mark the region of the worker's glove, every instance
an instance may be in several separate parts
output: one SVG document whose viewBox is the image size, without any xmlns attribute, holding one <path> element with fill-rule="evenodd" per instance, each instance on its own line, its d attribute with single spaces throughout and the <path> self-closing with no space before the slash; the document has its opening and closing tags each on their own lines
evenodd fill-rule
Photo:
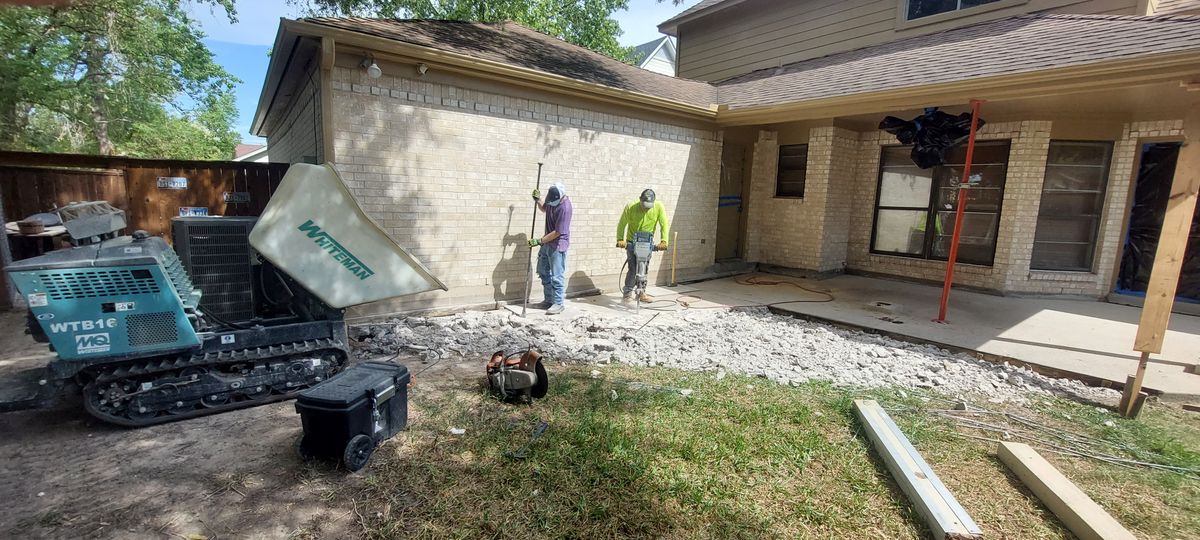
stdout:
<svg viewBox="0 0 1200 540">
<path fill-rule="evenodd" d="M 536 201 L 540 200 L 541 196 L 540 189 L 536 189 L 532 191 L 532 198 Z"/>
<path fill-rule="evenodd" d="M 668 247 L 666 242 L 665 241 L 661 241 L 655 246 L 655 250 L 660 251 L 665 251 Z"/>
<path fill-rule="evenodd" d="M 540 238 L 536 238 L 528 240 L 528 246 L 532 248 L 535 247 L 542 245 L 542 242 Z"/>
<path fill-rule="evenodd" d="M 624 240 L 619 240 L 615 243 L 617 248 L 625 249 L 627 246 L 627 242 Z"/>
</svg>

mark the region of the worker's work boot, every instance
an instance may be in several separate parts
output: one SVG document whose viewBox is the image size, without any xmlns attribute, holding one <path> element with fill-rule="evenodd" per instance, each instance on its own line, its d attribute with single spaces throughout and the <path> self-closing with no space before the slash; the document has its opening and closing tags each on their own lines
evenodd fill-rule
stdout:
<svg viewBox="0 0 1200 540">
<path fill-rule="evenodd" d="M 629 304 L 633 302 L 633 293 L 631 292 L 625 292 L 622 299 L 622 303 L 627 304 Z"/>
<path fill-rule="evenodd" d="M 639 301 L 642 303 L 651 303 L 655 301 L 654 298 L 649 295 L 645 293 L 642 293 L 639 297 Z"/>
<path fill-rule="evenodd" d="M 544 310 L 548 309 L 552 306 L 552 302 L 545 301 L 538 303 L 531 306 L 535 309 L 540 309 Z"/>
<path fill-rule="evenodd" d="M 555 304 L 550 306 L 546 313 L 548 315 L 556 315 L 563 312 L 566 307 L 562 304 Z"/>
</svg>

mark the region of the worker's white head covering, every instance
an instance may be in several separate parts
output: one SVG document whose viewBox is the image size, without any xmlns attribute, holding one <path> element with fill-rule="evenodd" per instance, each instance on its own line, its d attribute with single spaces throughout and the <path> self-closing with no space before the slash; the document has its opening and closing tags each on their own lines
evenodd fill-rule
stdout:
<svg viewBox="0 0 1200 540">
<path fill-rule="evenodd" d="M 548 190 L 546 204 L 550 206 L 558 206 L 566 196 L 566 189 L 564 184 L 560 182 L 556 182 Z"/>
</svg>

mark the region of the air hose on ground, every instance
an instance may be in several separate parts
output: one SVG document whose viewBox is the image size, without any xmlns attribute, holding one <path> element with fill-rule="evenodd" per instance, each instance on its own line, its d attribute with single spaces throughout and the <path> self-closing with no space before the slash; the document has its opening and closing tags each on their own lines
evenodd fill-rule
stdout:
<svg viewBox="0 0 1200 540">
<path fill-rule="evenodd" d="M 788 285 L 809 293 L 825 296 L 823 298 L 785 301 L 761 304 L 727 305 L 696 307 L 690 303 L 706 300 L 701 297 L 693 295 L 680 295 L 673 300 L 657 300 L 644 304 L 642 308 L 657 311 L 678 311 L 682 309 L 727 309 L 765 307 L 769 308 L 777 306 L 798 303 L 824 303 L 831 302 L 836 299 L 830 291 L 824 290 L 811 289 L 793 281 L 787 280 L 768 279 L 758 275 L 752 275 L 735 280 L 736 284 L 748 286 L 765 286 Z M 628 266 L 628 260 L 623 262 L 621 270 L 618 274 L 618 290 L 623 290 L 625 276 Z M 673 304 L 670 306 L 653 307 L 660 303 Z"/>
</svg>

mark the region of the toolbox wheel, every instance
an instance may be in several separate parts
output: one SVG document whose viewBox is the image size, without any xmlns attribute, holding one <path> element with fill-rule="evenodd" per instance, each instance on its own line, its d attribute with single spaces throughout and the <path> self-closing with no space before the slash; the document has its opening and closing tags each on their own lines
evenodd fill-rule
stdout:
<svg viewBox="0 0 1200 540">
<path fill-rule="evenodd" d="M 344 465 L 352 473 L 360 470 L 366 465 L 372 454 L 375 446 L 374 441 L 370 436 L 360 434 L 353 437 L 348 443 L 344 451 L 343 458 Z"/>
</svg>

